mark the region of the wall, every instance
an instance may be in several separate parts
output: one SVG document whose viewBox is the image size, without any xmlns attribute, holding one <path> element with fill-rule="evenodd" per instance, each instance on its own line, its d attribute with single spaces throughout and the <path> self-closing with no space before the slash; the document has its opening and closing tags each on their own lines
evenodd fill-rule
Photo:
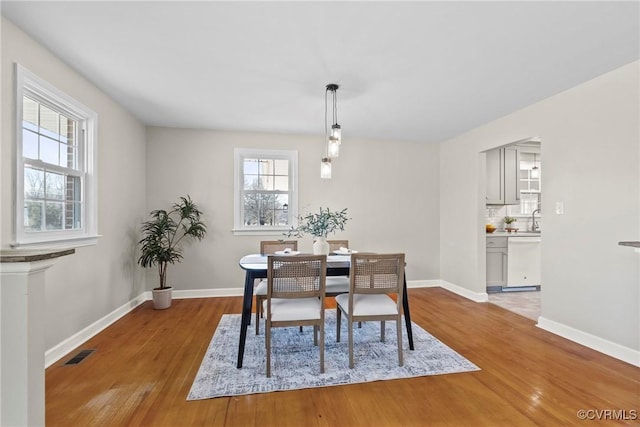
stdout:
<svg viewBox="0 0 640 427">
<path fill-rule="evenodd" d="M 43 314 L 46 326 L 46 348 L 51 348 L 144 292 L 144 274 L 135 264 L 134 247 L 139 220 L 145 215 L 145 128 L 137 120 L 89 82 L 7 20 L 2 18 L 1 106 L 2 110 L 1 157 L 1 227 L 0 234 L 2 247 L 6 249 L 12 240 L 12 224 L 14 212 L 12 205 L 15 119 L 14 108 L 15 96 L 13 78 L 15 61 L 98 113 L 98 198 L 99 232 L 102 236 L 97 245 L 77 248 L 75 255 L 62 258 L 46 274 L 46 310 Z"/>
<path fill-rule="evenodd" d="M 484 226 L 483 185 L 472 185 L 483 180 L 482 151 L 529 137 L 540 136 L 545 161 L 542 206 L 544 225 L 542 248 L 542 326 L 586 343 L 590 341 L 602 349 L 639 365 L 640 333 L 639 256 L 630 249 L 618 246 L 618 240 L 640 240 L 640 159 L 639 62 L 634 62 L 441 144 L 440 180 L 443 184 L 440 201 L 441 221 L 441 279 L 475 292 L 484 292 Z M 564 202 L 565 215 L 555 215 L 555 202 Z"/>
<path fill-rule="evenodd" d="M 282 236 L 233 236 L 233 151 L 235 147 L 298 150 L 299 176 L 299 210 L 316 209 L 320 206 L 336 209 L 348 208 L 351 219 L 344 231 L 334 237 L 348 239 L 352 248 L 374 251 L 401 251 L 407 253 L 407 280 L 439 279 L 439 180 L 439 146 L 431 144 L 351 139 L 345 136 L 340 155 L 333 163 L 333 180 L 323 180 L 319 178 L 320 160 L 323 150 L 322 138 L 298 135 L 232 132 L 159 128 L 148 128 L 147 133 L 147 206 L 149 210 L 167 206 L 180 196 L 188 193 L 204 210 L 209 232 L 203 241 L 185 248 L 184 262 L 169 267 L 169 281 L 177 290 L 206 289 L 234 289 L 236 293 L 242 288 L 244 276 L 237 263 L 243 254 L 259 252 L 259 241 L 282 238 Z M 312 238 L 306 237 L 300 240 L 300 250 L 311 252 Z M 150 287 L 157 282 L 156 271 L 149 271 L 147 278 Z"/>
</svg>

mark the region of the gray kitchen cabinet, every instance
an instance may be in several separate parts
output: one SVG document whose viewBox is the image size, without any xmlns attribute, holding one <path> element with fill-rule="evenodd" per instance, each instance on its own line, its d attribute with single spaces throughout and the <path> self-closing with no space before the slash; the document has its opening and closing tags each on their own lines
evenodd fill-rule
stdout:
<svg viewBox="0 0 640 427">
<path fill-rule="evenodd" d="M 520 204 L 520 171 L 519 150 L 515 147 L 507 147 L 486 151 L 486 205 L 511 205 Z"/>
<path fill-rule="evenodd" d="M 494 287 L 501 287 L 507 285 L 508 252 L 507 237 L 487 237 L 486 242 L 486 284 L 487 288 Z"/>
</svg>

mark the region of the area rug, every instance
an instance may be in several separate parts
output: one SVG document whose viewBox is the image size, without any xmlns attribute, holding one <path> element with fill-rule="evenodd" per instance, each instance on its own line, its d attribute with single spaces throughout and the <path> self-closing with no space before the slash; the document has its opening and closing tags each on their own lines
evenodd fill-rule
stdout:
<svg viewBox="0 0 640 427">
<path fill-rule="evenodd" d="M 477 371 L 478 367 L 428 333 L 418 325 L 412 324 L 415 351 L 409 350 L 403 321 L 404 367 L 398 366 L 395 322 L 386 322 L 385 342 L 380 342 L 380 322 L 364 322 L 361 328 L 354 327 L 354 349 L 355 369 L 349 369 L 347 325 L 343 318 L 340 343 L 336 343 L 336 309 L 326 310 L 325 327 L 325 373 L 319 373 L 319 350 L 313 343 L 313 327 L 305 327 L 301 333 L 298 327 L 284 328 L 274 328 L 272 334 L 272 378 L 266 378 L 266 366 L 264 324 L 263 319 L 259 335 L 255 336 L 255 325 L 251 325 L 248 330 L 242 369 L 236 368 L 241 315 L 223 315 L 208 348 L 187 398 L 191 400 L 308 388 L 332 386 L 393 379 Z"/>
</svg>

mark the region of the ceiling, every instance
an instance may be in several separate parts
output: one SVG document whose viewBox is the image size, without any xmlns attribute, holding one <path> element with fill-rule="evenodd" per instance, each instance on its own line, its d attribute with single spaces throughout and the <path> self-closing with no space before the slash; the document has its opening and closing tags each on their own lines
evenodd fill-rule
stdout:
<svg viewBox="0 0 640 427">
<path fill-rule="evenodd" d="M 108 2 L 2 1 L 2 14 L 98 86 L 147 125 L 159 126 L 311 134 L 324 133 L 324 95 L 326 83 L 338 83 L 338 118 L 345 138 L 370 138 L 438 143 L 640 58 L 639 1 L 626 2 L 479 2 L 245 2 L 179 1 Z"/>
</svg>

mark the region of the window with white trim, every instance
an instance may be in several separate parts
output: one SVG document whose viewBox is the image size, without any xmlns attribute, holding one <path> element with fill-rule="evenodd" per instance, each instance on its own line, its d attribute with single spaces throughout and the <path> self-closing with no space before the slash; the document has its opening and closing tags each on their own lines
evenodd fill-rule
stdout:
<svg viewBox="0 0 640 427">
<path fill-rule="evenodd" d="M 281 234 L 292 226 L 297 217 L 297 151 L 251 149 L 235 148 L 234 153 L 235 160 L 234 173 L 234 232 L 238 234 L 248 233 L 259 234 Z"/>
<path fill-rule="evenodd" d="M 15 246 L 32 245 L 52 245 L 79 246 L 94 243 L 97 236 L 96 149 L 97 114 L 16 63 L 16 181 Z"/>
</svg>

